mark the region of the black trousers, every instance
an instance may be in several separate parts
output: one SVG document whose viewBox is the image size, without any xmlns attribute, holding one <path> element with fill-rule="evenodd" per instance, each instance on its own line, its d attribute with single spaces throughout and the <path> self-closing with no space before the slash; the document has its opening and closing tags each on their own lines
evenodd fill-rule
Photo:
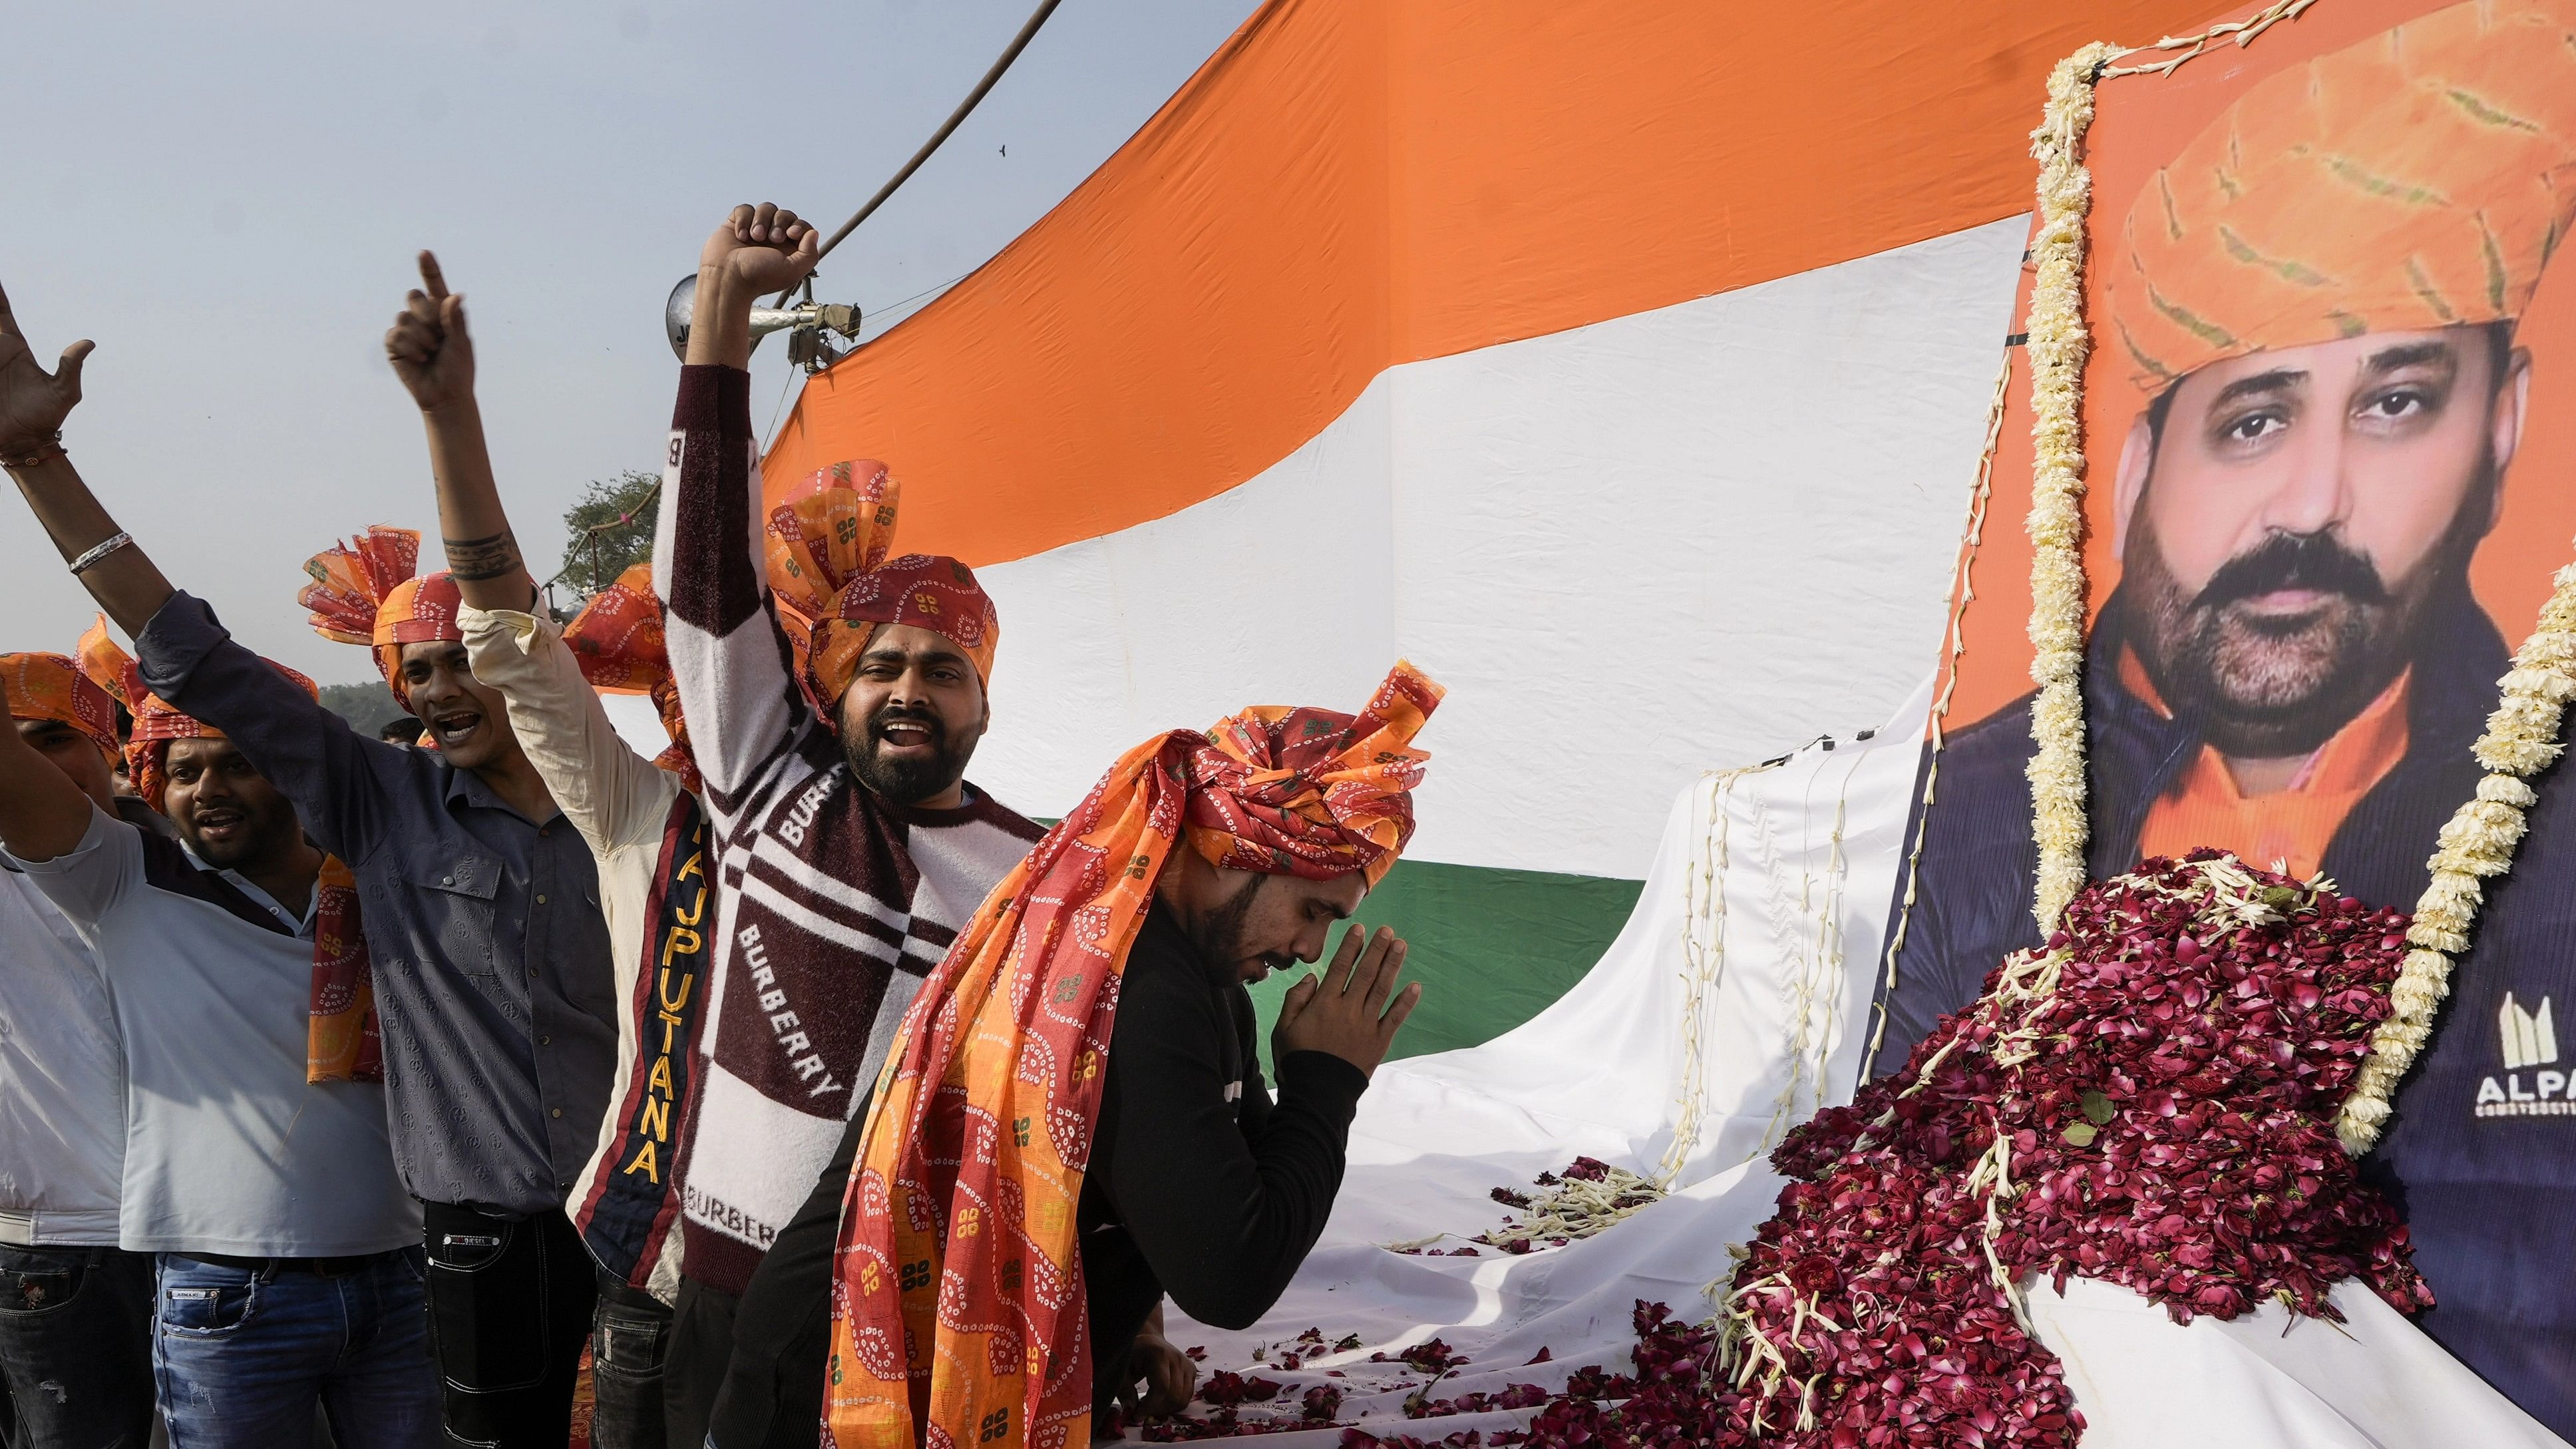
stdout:
<svg viewBox="0 0 2576 1449">
<path fill-rule="evenodd" d="M 841 1205 L 867 1112 L 863 1101 L 809 1197 L 771 1245 L 738 1303 L 732 1327 L 732 1349 L 707 1427 L 716 1449 L 809 1449 L 819 1432 L 829 1347 L 829 1303 Z"/>
<path fill-rule="evenodd" d="M 665 1431 L 667 1445 L 703 1446 L 706 1442 L 715 1402 L 731 1360 L 739 1299 L 687 1276 L 684 1267 L 676 1299 L 672 1334 L 664 1375 Z"/>
<path fill-rule="evenodd" d="M 105 1247 L 0 1245 L 0 1400 L 14 1404 L 16 1424 L 7 1427 L 8 1409 L 0 1406 L 0 1422 L 19 1449 L 144 1449 L 155 1421 L 151 1343 L 155 1288 L 153 1255 Z"/>
<path fill-rule="evenodd" d="M 569 1437 L 571 1403 L 583 1348 L 589 1339 L 596 1296 L 596 1270 L 571 1224 L 560 1210 L 526 1218 L 505 1217 L 463 1205 L 423 1203 L 431 1331 L 444 1387 L 444 1422 L 448 1444 L 465 1449 L 561 1449 Z"/>
<path fill-rule="evenodd" d="M 598 1279 L 598 1302 L 593 1328 L 594 1413 L 591 1431 L 592 1449 L 665 1449 L 665 1361 L 673 1329 L 674 1312 L 648 1293 L 602 1272 Z"/>
</svg>

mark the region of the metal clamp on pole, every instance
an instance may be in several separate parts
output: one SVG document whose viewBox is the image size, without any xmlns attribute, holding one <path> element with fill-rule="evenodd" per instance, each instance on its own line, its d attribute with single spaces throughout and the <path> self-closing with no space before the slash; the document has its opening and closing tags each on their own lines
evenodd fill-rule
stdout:
<svg viewBox="0 0 2576 1449">
<path fill-rule="evenodd" d="M 833 333 L 845 341 L 855 339 L 861 328 L 861 310 L 855 305 L 814 303 L 809 282 L 804 300 L 792 307 L 754 308 L 750 314 L 750 329 L 754 350 L 767 333 L 789 332 L 789 359 L 811 374 L 825 369 L 849 350 L 831 340 Z M 698 279 L 693 272 L 674 287 L 665 304 L 666 335 L 676 356 L 685 361 Z"/>
</svg>

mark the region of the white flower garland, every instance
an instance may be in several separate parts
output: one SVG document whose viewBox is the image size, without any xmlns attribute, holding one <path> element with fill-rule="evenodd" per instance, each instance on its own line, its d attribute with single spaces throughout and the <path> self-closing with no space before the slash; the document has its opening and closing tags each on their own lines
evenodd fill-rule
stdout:
<svg viewBox="0 0 2576 1449">
<path fill-rule="evenodd" d="M 2086 584 L 2081 551 L 2084 466 L 2081 425 L 2081 374 L 2091 346 L 2082 309 L 2082 271 L 2091 188 L 2081 149 L 2099 79 L 2113 75 L 2170 72 L 2224 34 L 2242 47 L 2280 20 L 2294 18 L 2315 0 L 2283 0 L 2244 22 L 2153 47 L 2184 52 L 2161 64 L 2110 69 L 2111 45 L 2089 45 L 2055 67 L 2042 125 L 2034 133 L 2040 225 L 2032 250 L 2036 273 L 2027 344 L 2032 358 L 2035 466 L 2028 530 L 2033 542 L 2032 676 L 2040 687 L 2033 714 L 2034 757 L 2028 767 L 2039 855 L 2033 914 L 2045 932 L 2086 879 L 2087 791 L 2080 677 Z M 2408 936 L 2411 949 L 2390 992 L 2392 1014 L 2380 1027 L 2337 1121 L 2339 1139 L 2356 1156 L 2373 1146 L 2390 1112 L 2390 1097 L 2427 1042 L 2456 957 L 2468 948 L 2487 878 L 2507 874 L 2536 795 L 2526 780 L 2558 759 L 2564 708 L 2576 695 L 2576 564 L 2556 573 L 2552 595 L 2500 684 L 2500 702 L 2473 751 L 2489 773 L 2442 829 Z"/>
<path fill-rule="evenodd" d="M 1946 627 L 1942 685 L 1932 705 L 1928 729 L 1929 747 L 1921 790 L 1915 805 L 1913 838 L 1904 866 L 1905 882 L 1882 956 L 1882 989 L 1875 1004 L 1872 1034 L 1862 1057 L 1864 1077 L 1882 1049 L 1888 1022 L 1888 1003 L 1898 986 L 1898 964 L 1919 892 L 1920 868 L 1929 814 L 1935 803 L 1940 758 L 1946 746 L 1945 726 L 1960 677 L 1960 663 L 1964 653 L 1966 613 L 1975 599 L 1973 564 L 1980 549 L 1992 494 L 1993 468 L 2007 407 L 2013 350 L 2005 348 L 1991 398 L 1977 473 L 1953 575 L 1952 604 Z"/>
<path fill-rule="evenodd" d="M 2086 880 L 2087 792 L 2081 672 L 2086 583 L 2081 552 L 2085 460 L 2081 416 L 2082 375 L 2091 347 L 2083 313 L 2082 283 L 2091 180 L 2082 158 L 2082 139 L 2091 122 L 2097 73 L 2118 48 L 2098 41 L 2060 62 L 2049 77 L 2047 110 L 2031 144 L 2040 168 L 2038 195 L 2039 227 L 2031 249 L 2036 274 L 2025 345 L 2031 359 L 2035 467 L 2027 529 L 2033 544 L 2032 677 L 2039 687 L 2031 725 L 2036 748 L 2029 765 L 2038 861 L 2033 912 L 2043 934 L 2053 930 L 2060 912 Z"/>
<path fill-rule="evenodd" d="M 2411 947 L 2390 993 L 2392 1013 L 2374 1032 L 2369 1053 L 2337 1119 L 2337 1133 L 2347 1151 L 2358 1156 L 2374 1145 L 2390 1112 L 2390 1098 L 2428 1040 L 2457 955 L 2467 949 L 2487 878 L 2506 875 L 2526 827 L 2525 813 L 2538 799 L 2526 778 L 2549 766 L 2564 750 L 2559 738 L 2565 704 L 2576 695 L 2576 564 L 2557 571 L 2551 596 L 2500 684 L 2500 700 L 2473 752 L 2489 772 L 2441 831 L 2407 939 Z"/>
</svg>

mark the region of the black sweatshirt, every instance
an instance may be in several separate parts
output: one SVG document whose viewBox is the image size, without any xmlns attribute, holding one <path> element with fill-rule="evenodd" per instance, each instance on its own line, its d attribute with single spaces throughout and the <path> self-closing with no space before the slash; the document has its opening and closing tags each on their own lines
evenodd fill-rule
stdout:
<svg viewBox="0 0 2576 1449">
<path fill-rule="evenodd" d="M 1356 1066 L 1327 1053 L 1301 1050 L 1279 1059 L 1281 1097 L 1273 1103 L 1258 1067 L 1252 999 L 1231 972 L 1206 963 L 1159 902 L 1138 931 L 1123 976 L 1094 1144 L 1077 1214 L 1099 1403 L 1126 1380 L 1126 1350 L 1166 1292 L 1192 1318 L 1224 1329 L 1246 1328 L 1269 1310 L 1321 1234 L 1342 1178 L 1348 1128 L 1368 1079 Z"/>
<path fill-rule="evenodd" d="M 1274 1105 L 1258 1069 L 1252 1001 L 1239 981 L 1205 963 L 1159 903 L 1139 930 L 1123 978 L 1094 1146 L 1077 1216 L 1099 1408 L 1122 1386 L 1132 1341 L 1166 1292 L 1192 1317 L 1223 1328 L 1248 1327 L 1272 1306 L 1321 1233 L 1341 1181 L 1348 1127 L 1368 1077 L 1340 1057 L 1308 1050 L 1280 1060 L 1282 1095 Z M 722 1449 L 809 1444 L 820 1410 L 829 1339 L 828 1304 L 840 1206 L 867 1113 L 863 1102 L 808 1201 L 772 1244 L 738 1306 L 733 1352 L 714 1411 L 710 1439 Z"/>
</svg>

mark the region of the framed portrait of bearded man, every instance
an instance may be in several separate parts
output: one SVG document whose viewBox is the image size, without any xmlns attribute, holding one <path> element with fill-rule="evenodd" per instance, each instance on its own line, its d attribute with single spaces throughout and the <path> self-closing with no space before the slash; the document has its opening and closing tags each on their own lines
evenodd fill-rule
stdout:
<svg viewBox="0 0 2576 1449">
<path fill-rule="evenodd" d="M 2166 73 L 2105 75 L 2084 152 L 2093 183 L 2082 298 L 2091 347 L 2081 392 L 2087 625 L 2081 673 L 2092 878 L 2208 846 L 2405 911 L 2424 890 L 2437 835 L 2485 773 L 2471 752 L 2557 571 L 2576 554 L 2576 157 L 2576 0 L 2315 0 L 2242 46 L 2222 40 Z M 2455 962 L 2449 998 L 2363 1173 L 2400 1204 L 2438 1305 L 2417 1321 L 2428 1334 L 2563 1437 L 2576 1438 L 2576 1030 L 2558 1031 L 2576 1001 L 2576 783 L 2562 764 L 2531 780 L 2539 798 L 2510 874 L 2487 880 L 2472 947 Z M 2032 497 L 2030 368 L 2016 333 L 1982 539 L 1964 559 L 1944 710 L 1932 724 L 1880 970 L 1866 1071 L 1886 1074 L 2010 952 L 2042 944 L 2033 913 L 2031 547 L 2019 526 Z"/>
</svg>

